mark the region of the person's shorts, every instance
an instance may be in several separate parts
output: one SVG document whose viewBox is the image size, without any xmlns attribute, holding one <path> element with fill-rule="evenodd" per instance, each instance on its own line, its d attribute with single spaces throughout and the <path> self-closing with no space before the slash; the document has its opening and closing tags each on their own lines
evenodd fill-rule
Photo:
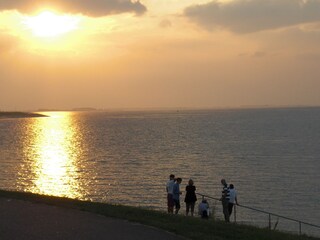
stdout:
<svg viewBox="0 0 320 240">
<path fill-rule="evenodd" d="M 180 200 L 178 200 L 174 199 L 174 205 L 176 209 L 180 209 Z"/>
<path fill-rule="evenodd" d="M 203 212 L 202 210 L 201 217 L 207 219 L 208 217 L 208 210 L 204 210 Z"/>
<path fill-rule="evenodd" d="M 174 203 L 173 196 L 172 194 L 167 194 L 167 203 L 168 207 L 173 208 L 174 207 Z"/>
</svg>

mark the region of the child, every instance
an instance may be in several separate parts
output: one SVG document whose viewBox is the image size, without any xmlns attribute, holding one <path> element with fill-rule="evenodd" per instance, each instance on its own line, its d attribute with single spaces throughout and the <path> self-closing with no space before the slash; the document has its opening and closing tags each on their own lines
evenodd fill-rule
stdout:
<svg viewBox="0 0 320 240">
<path fill-rule="evenodd" d="M 201 217 L 201 218 L 208 219 L 209 215 L 209 205 L 207 201 L 208 200 L 203 199 L 201 203 L 199 204 L 198 208 L 198 212 Z"/>
</svg>

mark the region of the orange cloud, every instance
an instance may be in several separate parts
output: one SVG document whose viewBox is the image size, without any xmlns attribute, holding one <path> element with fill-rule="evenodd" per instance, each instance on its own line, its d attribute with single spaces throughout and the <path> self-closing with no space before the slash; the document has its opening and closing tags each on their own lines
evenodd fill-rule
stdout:
<svg viewBox="0 0 320 240">
<path fill-rule="evenodd" d="M 142 14 L 146 11 L 146 7 L 138 1 L 133 2 L 130 0 L 107 0 L 109 1 L 101 0 L 71 0 L 67 1 L 57 0 L 38 1 L 34 0 L 15 0 L 17 1 L 9 0 L 4 0 L 0 2 L 0 10 L 16 10 L 20 12 L 27 13 L 33 12 L 38 8 L 44 7 L 51 6 L 57 7 L 59 10 L 64 11 L 71 13 L 80 13 L 88 16 L 97 17 L 113 14 L 117 14 L 127 12 L 132 12 L 138 15 Z"/>
<path fill-rule="evenodd" d="M 216 1 L 212 1 L 206 4 L 199 4 L 191 6 L 185 9 L 184 15 L 192 21 L 209 30 L 220 28 L 227 29 L 233 32 L 242 33 L 248 33 L 266 30 L 275 29 L 307 23 L 317 22 L 320 21 L 320 0 L 256 0 L 252 1 L 242 0 L 223 3 Z"/>
</svg>

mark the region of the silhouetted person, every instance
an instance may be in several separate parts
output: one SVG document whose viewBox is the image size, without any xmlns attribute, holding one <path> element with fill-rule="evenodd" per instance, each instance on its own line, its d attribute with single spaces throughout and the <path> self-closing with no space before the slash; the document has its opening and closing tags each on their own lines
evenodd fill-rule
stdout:
<svg viewBox="0 0 320 240">
<path fill-rule="evenodd" d="M 192 179 L 190 179 L 187 186 L 186 187 L 186 191 L 185 200 L 184 200 L 186 204 L 186 215 L 188 216 L 190 208 L 191 210 L 191 216 L 195 215 L 194 214 L 194 209 L 195 203 L 197 200 L 196 193 L 195 195 L 196 188 Z"/>
<path fill-rule="evenodd" d="M 225 179 L 221 179 L 221 184 L 223 185 L 222 196 L 220 200 L 222 201 L 223 212 L 224 216 L 226 222 L 230 222 L 229 210 L 228 209 L 230 197 L 230 193 L 229 188 L 227 184 Z"/>
<path fill-rule="evenodd" d="M 174 214 L 173 213 L 174 206 L 173 193 L 173 187 L 175 183 L 174 178 L 175 177 L 172 173 L 169 177 L 169 179 L 166 185 L 167 197 L 167 201 L 168 213 Z"/>
<path fill-rule="evenodd" d="M 233 208 L 233 207 L 235 204 L 238 205 L 237 197 L 237 193 L 235 189 L 233 184 L 230 184 L 229 187 L 229 197 L 230 195 L 228 207 L 229 216 L 231 216 Z"/>
<path fill-rule="evenodd" d="M 175 214 L 178 214 L 180 207 L 180 196 L 182 193 L 180 190 L 180 183 L 181 185 L 182 180 L 181 178 L 177 178 L 175 183 L 173 187 L 173 197 L 175 209 Z"/>
</svg>

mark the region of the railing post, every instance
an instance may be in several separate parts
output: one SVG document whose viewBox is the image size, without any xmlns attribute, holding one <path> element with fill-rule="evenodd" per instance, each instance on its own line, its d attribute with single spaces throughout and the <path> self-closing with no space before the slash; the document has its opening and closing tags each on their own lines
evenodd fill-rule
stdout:
<svg viewBox="0 0 320 240">
<path fill-rule="evenodd" d="M 269 212 L 268 216 L 269 214 L 269 228 L 271 231 L 271 214 Z"/>
<path fill-rule="evenodd" d="M 302 226 L 300 225 L 302 225 L 300 220 L 299 223 L 299 235 L 303 234 L 302 233 Z"/>
</svg>

